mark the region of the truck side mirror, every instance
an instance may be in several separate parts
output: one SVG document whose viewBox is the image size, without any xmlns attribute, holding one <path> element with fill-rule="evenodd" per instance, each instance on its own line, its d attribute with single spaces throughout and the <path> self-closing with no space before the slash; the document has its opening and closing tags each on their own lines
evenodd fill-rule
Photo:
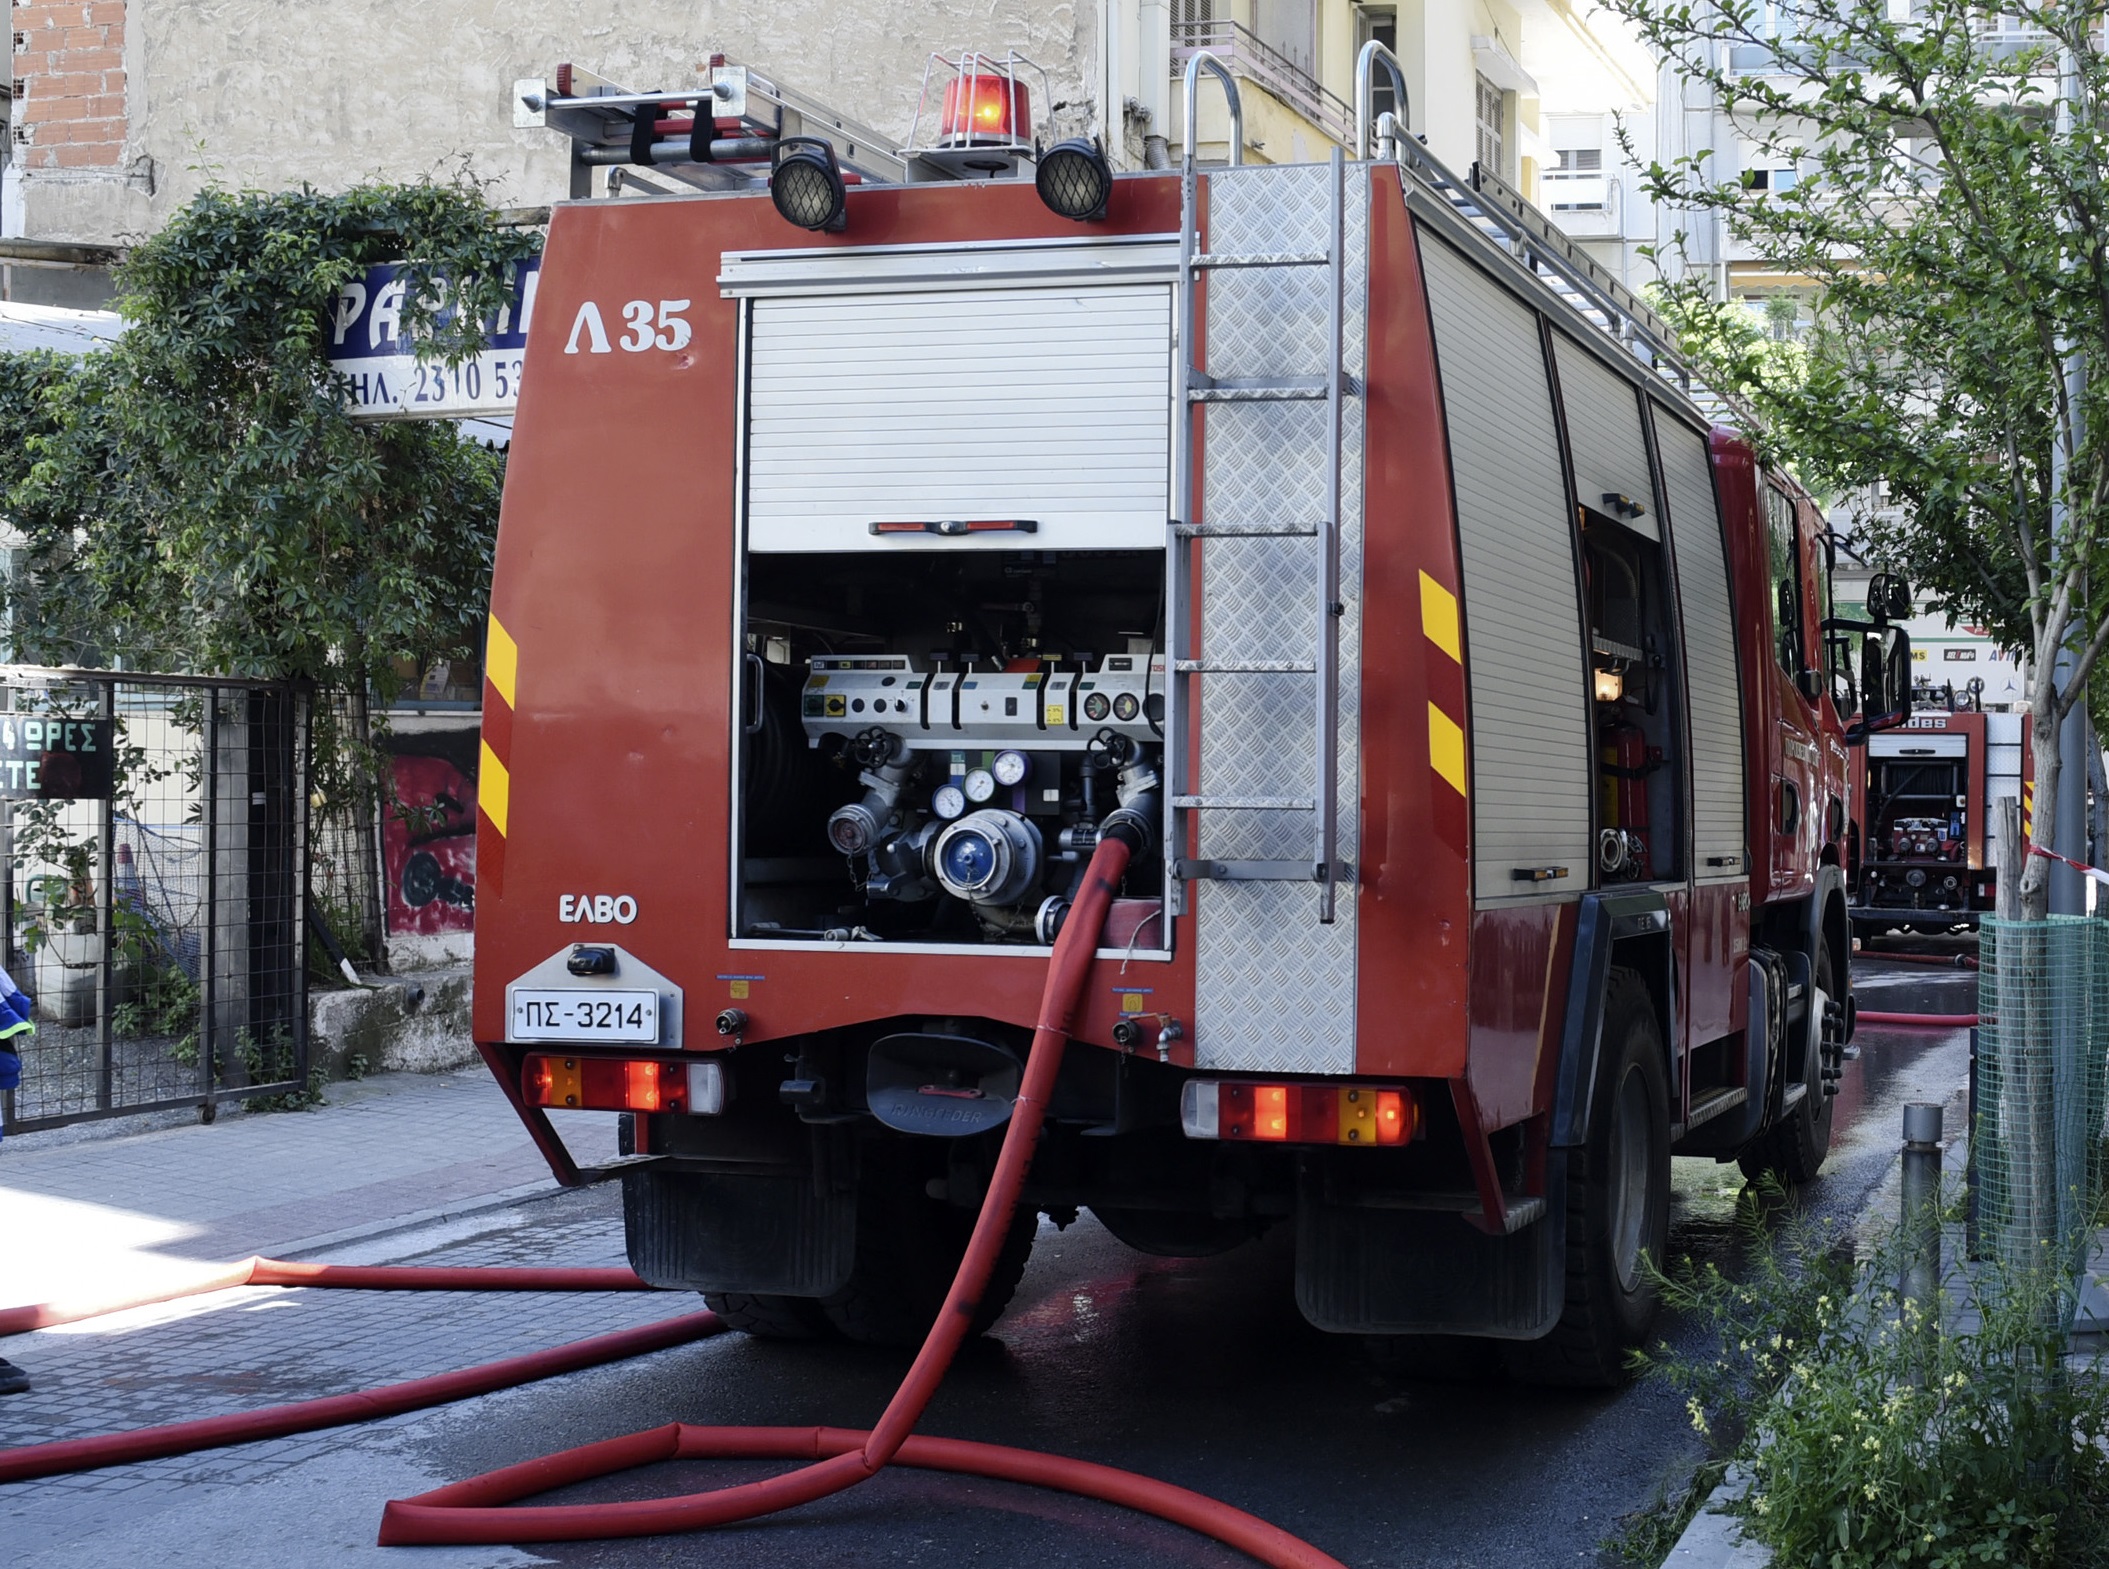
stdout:
<svg viewBox="0 0 2109 1569">
<path fill-rule="evenodd" d="M 1912 706 L 1912 653 L 1908 635 L 1898 626 L 1884 626 L 1866 633 L 1862 643 L 1860 676 L 1861 724 L 1855 727 L 1863 737 L 1869 731 L 1894 727 L 1909 717 Z"/>
<path fill-rule="evenodd" d="M 1891 626 L 1882 634 L 1887 643 L 1886 658 L 1889 669 L 1889 709 L 1899 723 L 1910 717 L 1913 705 L 1913 654 L 1908 635 L 1901 627 Z M 1907 593 L 1902 600 L 1901 615 L 1909 615 L 1910 609 Z"/>
<path fill-rule="evenodd" d="M 1878 572 L 1869 579 L 1866 600 L 1869 617 L 1879 625 L 1895 620 L 1909 619 L 1913 609 L 1908 581 L 1898 573 Z"/>
</svg>

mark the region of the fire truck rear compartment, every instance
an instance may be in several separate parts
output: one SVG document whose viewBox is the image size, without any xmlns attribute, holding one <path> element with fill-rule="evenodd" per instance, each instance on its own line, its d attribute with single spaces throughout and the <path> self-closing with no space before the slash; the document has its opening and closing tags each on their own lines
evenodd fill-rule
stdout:
<svg viewBox="0 0 2109 1569">
<path fill-rule="evenodd" d="M 1162 812 L 1164 554 L 1157 551 L 930 550 L 749 555 L 747 564 L 739 868 L 733 935 L 751 940 L 1043 945 L 1052 942 L 1097 835 L 1117 811 L 1147 817 L 1154 843 Z M 1167 947 L 1161 856 L 1135 861 L 1107 931 L 1109 943 L 1152 951 Z"/>
</svg>

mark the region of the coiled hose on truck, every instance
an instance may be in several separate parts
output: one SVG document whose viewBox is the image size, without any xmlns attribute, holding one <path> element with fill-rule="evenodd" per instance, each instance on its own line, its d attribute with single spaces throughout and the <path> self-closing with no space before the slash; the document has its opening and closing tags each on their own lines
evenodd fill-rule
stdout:
<svg viewBox="0 0 2109 1569">
<path fill-rule="evenodd" d="M 944 1306 L 902 1384 L 872 1429 L 711 1427 L 677 1423 L 551 1455 L 386 1505 L 379 1540 L 384 1545 L 498 1544 L 665 1534 L 753 1519 L 844 1491 L 896 1463 L 1045 1486 L 1149 1513 L 1216 1539 L 1278 1569 L 1344 1569 L 1330 1555 L 1258 1518 L 1192 1491 L 1105 1466 L 998 1445 L 913 1436 L 913 1430 L 963 1342 L 1014 1213 L 1108 908 L 1136 844 L 1118 824 L 1096 848 L 1073 908 L 1056 941 L 1031 1049 L 989 1190 Z M 0 1451 L 0 1482 L 246 1441 L 397 1413 L 708 1335 L 723 1327 L 713 1314 L 701 1313 L 524 1357 L 380 1390 L 124 1434 Z M 638 1289 L 643 1285 L 625 1271 L 483 1270 L 276 1264 L 255 1260 L 173 1292 L 91 1308 L 55 1306 L 0 1312 L 0 1335 L 200 1291 L 248 1283 L 388 1289 Z M 683 1458 L 798 1459 L 810 1463 L 787 1473 L 719 1490 L 663 1499 L 511 1508 L 520 1498 L 636 1466 Z"/>
</svg>

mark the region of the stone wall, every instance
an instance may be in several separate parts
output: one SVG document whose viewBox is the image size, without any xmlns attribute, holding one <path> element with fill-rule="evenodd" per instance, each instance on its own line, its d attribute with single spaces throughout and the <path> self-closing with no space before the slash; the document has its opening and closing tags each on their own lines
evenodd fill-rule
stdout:
<svg viewBox="0 0 2109 1569">
<path fill-rule="evenodd" d="M 204 186 L 340 189 L 364 180 L 472 175 L 499 205 L 541 205 L 568 193 L 568 145 L 556 133 L 512 126 L 511 85 L 568 61 L 639 90 L 690 87 L 711 50 L 719 50 L 896 138 L 906 139 L 931 48 L 1019 49 L 1049 70 L 1049 91 L 1030 78 L 1038 121 L 1071 132 L 1088 126 L 1097 108 L 1086 81 L 1094 69 L 1097 6 L 1006 0 L 925 0 L 908 10 L 884 0 L 781 0 L 773 5 L 647 0 L 597 8 L 545 0 L 16 0 L 14 75 L 23 85 L 21 197 L 25 233 L 40 238 L 117 242 L 149 233 Z"/>
</svg>

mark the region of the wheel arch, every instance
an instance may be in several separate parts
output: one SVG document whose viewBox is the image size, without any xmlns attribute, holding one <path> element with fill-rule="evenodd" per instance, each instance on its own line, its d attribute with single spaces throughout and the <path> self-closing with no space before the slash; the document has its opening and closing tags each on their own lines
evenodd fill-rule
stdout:
<svg viewBox="0 0 2109 1569">
<path fill-rule="evenodd" d="M 1585 1142 L 1601 1052 L 1605 1003 L 1614 966 L 1639 974 L 1649 993 L 1663 1042 L 1665 1079 L 1672 1108 L 1681 1103 L 1681 1072 L 1669 909 L 1663 894 L 1653 890 L 1584 894 L 1580 904 L 1552 1114 L 1551 1146 L 1574 1148 Z"/>
</svg>

